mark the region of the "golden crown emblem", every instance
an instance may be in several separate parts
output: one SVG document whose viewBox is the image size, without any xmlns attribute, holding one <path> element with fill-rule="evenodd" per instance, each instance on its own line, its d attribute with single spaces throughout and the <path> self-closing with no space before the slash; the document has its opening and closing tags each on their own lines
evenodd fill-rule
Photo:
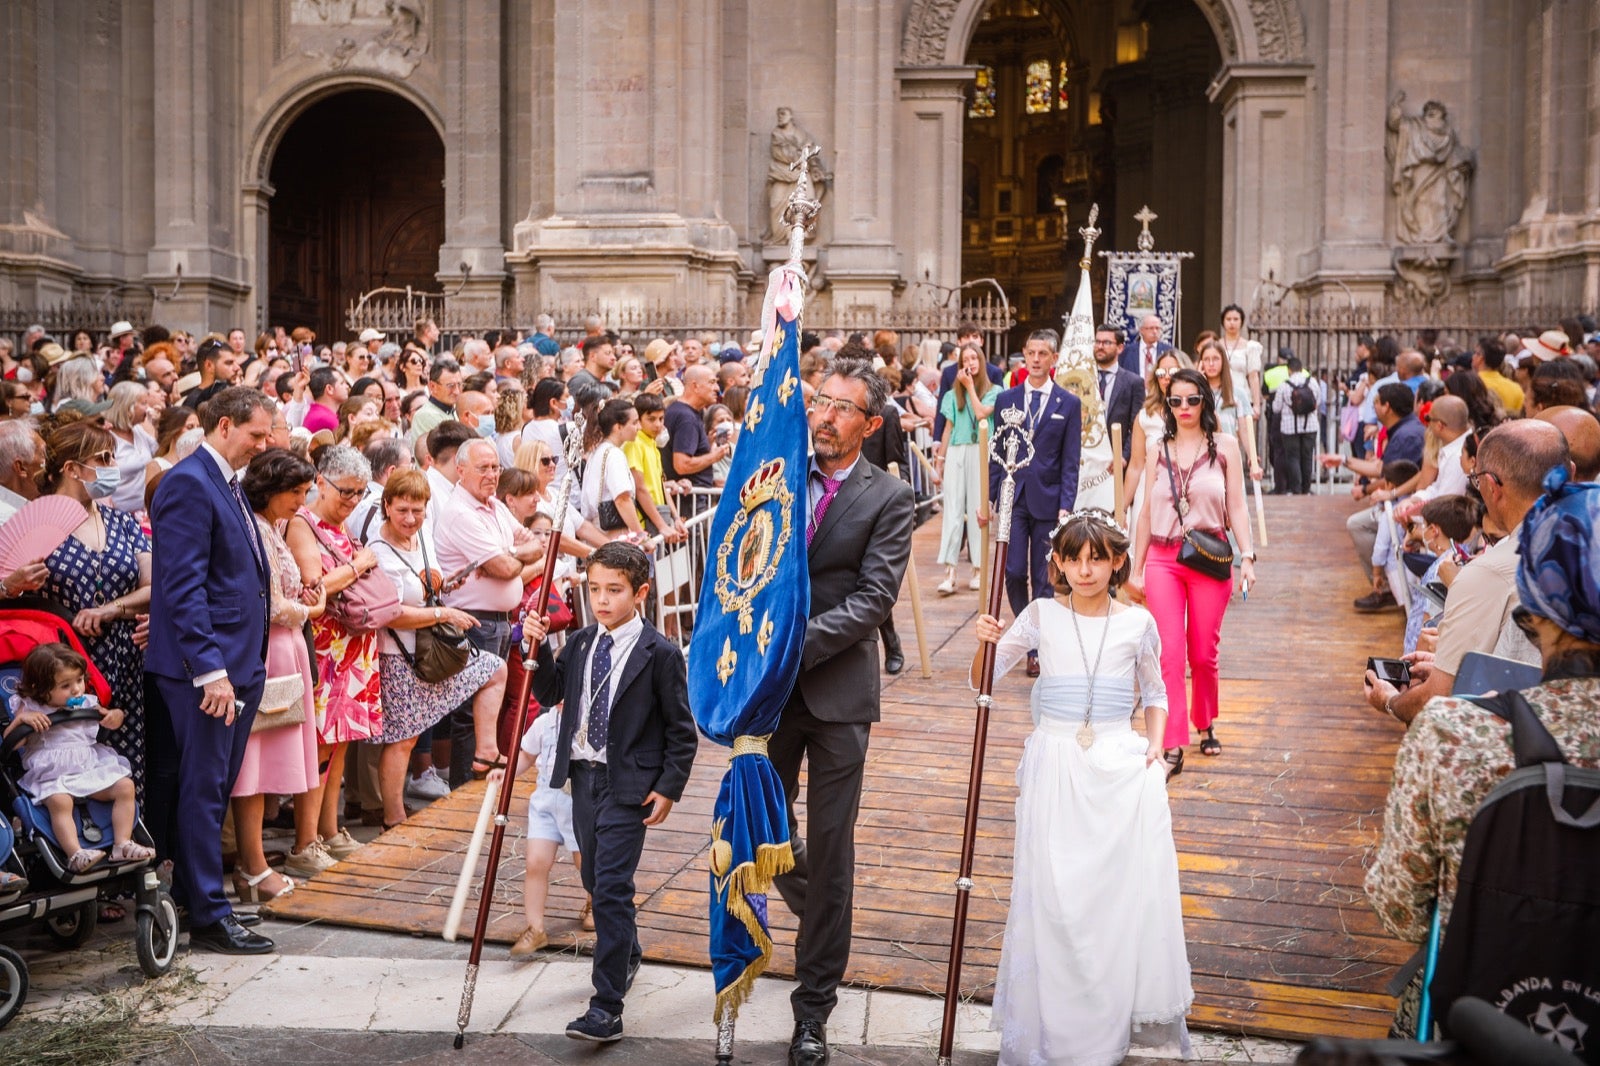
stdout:
<svg viewBox="0 0 1600 1066">
<path fill-rule="evenodd" d="M 743 509 L 749 511 L 774 498 L 783 483 L 784 459 L 776 458 L 757 469 L 746 481 L 739 493 L 739 499 Z"/>
</svg>

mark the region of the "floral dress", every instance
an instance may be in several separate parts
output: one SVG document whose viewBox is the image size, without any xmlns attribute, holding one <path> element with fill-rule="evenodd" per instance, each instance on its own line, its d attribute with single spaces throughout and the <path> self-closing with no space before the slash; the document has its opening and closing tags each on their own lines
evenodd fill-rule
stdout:
<svg viewBox="0 0 1600 1066">
<path fill-rule="evenodd" d="M 81 610 L 104 605 L 139 588 L 139 555 L 151 552 L 150 540 L 132 515 L 99 504 L 107 542 L 104 551 L 93 551 L 75 536 L 70 536 L 44 561 L 50 573 L 41 593 L 74 616 Z M 100 637 L 82 637 L 83 648 L 111 687 L 111 707 L 125 711 L 124 725 L 116 731 L 101 730 L 101 740 L 129 761 L 140 802 L 144 793 L 145 737 L 143 652 L 133 643 L 134 619 L 115 619 L 104 624 Z"/>
<path fill-rule="evenodd" d="M 314 701 L 320 741 L 326 745 L 374 738 L 382 732 L 377 631 L 352 633 L 328 613 L 312 622 L 317 660 L 318 682 Z M 305 507 L 297 515 L 311 525 L 318 541 L 325 572 L 343 563 L 329 554 L 330 545 L 347 560 L 357 549 L 344 527 L 327 523 Z"/>
</svg>

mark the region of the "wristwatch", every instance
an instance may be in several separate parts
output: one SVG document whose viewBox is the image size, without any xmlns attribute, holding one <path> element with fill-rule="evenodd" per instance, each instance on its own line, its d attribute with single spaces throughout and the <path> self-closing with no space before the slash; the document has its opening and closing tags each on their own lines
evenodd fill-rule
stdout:
<svg viewBox="0 0 1600 1066">
<path fill-rule="evenodd" d="M 1254 551 L 1242 552 L 1240 558 L 1253 562 L 1257 560 L 1257 555 Z"/>
<path fill-rule="evenodd" d="M 434 620 L 436 624 L 442 620 L 442 609 L 436 606 L 434 609 Z"/>
</svg>

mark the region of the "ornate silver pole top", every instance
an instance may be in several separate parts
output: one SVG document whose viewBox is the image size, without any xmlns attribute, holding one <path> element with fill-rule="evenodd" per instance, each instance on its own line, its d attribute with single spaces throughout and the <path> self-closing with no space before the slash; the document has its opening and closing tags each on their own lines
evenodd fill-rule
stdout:
<svg viewBox="0 0 1600 1066">
<path fill-rule="evenodd" d="M 1137 247 L 1140 252 L 1149 252 L 1153 250 L 1154 244 L 1153 236 L 1150 230 L 1150 223 L 1158 219 L 1158 215 L 1151 211 L 1148 205 L 1144 205 L 1133 217 L 1142 224 L 1142 229 L 1137 238 Z"/>
<path fill-rule="evenodd" d="M 999 425 L 990 441 L 990 458 L 1005 472 L 996 512 L 995 537 L 997 541 L 1009 542 L 1012 512 L 1015 498 L 1015 473 L 1030 463 L 1035 454 L 1031 433 L 1024 423 L 1026 413 L 1020 408 L 1009 408 L 1001 412 Z"/>
<path fill-rule="evenodd" d="M 806 144 L 798 158 L 790 165 L 790 169 L 798 173 L 798 180 L 785 205 L 782 218 L 789 227 L 788 233 L 790 254 L 789 263 L 801 263 L 805 240 L 821 207 L 820 201 L 815 197 L 811 177 L 811 161 L 820 155 L 820 150 L 815 144 Z"/>
<path fill-rule="evenodd" d="M 1095 241 L 1100 237 L 1102 232 L 1096 225 L 1098 214 L 1098 204 L 1094 202 L 1091 206 L 1086 225 L 1080 228 L 1079 232 L 1085 243 L 1083 254 L 1080 260 L 1080 269 L 1087 270 L 1091 264 L 1092 251 Z"/>
</svg>

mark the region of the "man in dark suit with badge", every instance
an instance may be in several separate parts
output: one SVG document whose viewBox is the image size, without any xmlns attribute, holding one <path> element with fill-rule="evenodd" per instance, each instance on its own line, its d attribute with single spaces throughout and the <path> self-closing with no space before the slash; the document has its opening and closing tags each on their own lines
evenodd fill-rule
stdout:
<svg viewBox="0 0 1600 1066">
<path fill-rule="evenodd" d="M 1053 597 L 1054 591 L 1048 570 L 1050 532 L 1073 511 L 1077 495 L 1082 429 L 1081 403 L 1075 395 L 1054 383 L 1051 376 L 1057 358 L 1059 339 L 1054 330 L 1040 329 L 1030 335 L 1024 349 L 1025 382 L 999 394 L 995 408 L 996 423 L 1003 424 L 1006 410 L 1021 410 L 1022 424 L 1033 445 L 1032 459 L 1017 472 L 1005 581 L 1008 599 L 1014 613 L 1020 614 L 1031 599 Z M 998 504 L 1004 473 L 998 463 L 990 461 L 990 507 Z M 1037 655 L 1030 651 L 1027 676 L 1038 676 Z M 986 512 L 979 520 L 986 525 L 990 515 Z"/>
<path fill-rule="evenodd" d="M 266 549 L 238 481 L 243 467 L 267 447 L 276 410 L 260 390 L 232 386 L 211 397 L 202 413 L 203 444 L 165 474 L 152 500 L 153 562 L 150 636 L 144 664 L 162 696 L 151 727 L 150 817 L 173 852 L 175 897 L 189 909 L 192 945 L 227 954 L 258 954 L 274 951 L 274 942 L 243 927 L 224 894 L 220 832 L 265 684 L 270 582 Z"/>
<path fill-rule="evenodd" d="M 1123 463 L 1129 460 L 1133 435 L 1138 427 L 1137 419 L 1146 398 L 1145 379 L 1122 366 L 1119 359 L 1123 344 L 1122 331 L 1115 326 L 1103 324 L 1096 329 L 1093 352 L 1096 365 L 1097 386 L 1104 408 L 1106 426 L 1120 425 Z"/>
<path fill-rule="evenodd" d="M 912 543 L 914 500 L 910 486 L 861 460 L 862 441 L 881 428 L 888 387 L 865 360 L 838 360 L 812 399 L 810 417 L 814 454 L 809 474 L 807 539 L 811 600 L 800 674 L 768 749 L 785 791 L 795 866 L 774 883 L 802 927 L 796 945 L 796 988 L 791 998 L 796 1025 L 789 1051 L 790 1066 L 820 1066 L 828 1060 L 826 1028 L 848 961 L 852 927 L 854 839 L 870 725 L 880 717 L 877 633 L 898 598 Z M 802 758 L 807 762 L 807 827 L 799 833 L 795 811 Z"/>
</svg>

